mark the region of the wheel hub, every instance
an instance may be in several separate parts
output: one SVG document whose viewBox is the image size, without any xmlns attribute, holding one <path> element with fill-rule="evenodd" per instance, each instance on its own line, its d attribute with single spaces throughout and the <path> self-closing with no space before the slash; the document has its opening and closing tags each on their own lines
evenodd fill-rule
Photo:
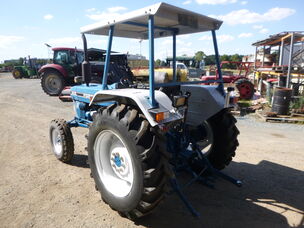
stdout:
<svg viewBox="0 0 304 228">
<path fill-rule="evenodd" d="M 52 74 L 48 76 L 46 80 L 46 87 L 48 90 L 53 92 L 57 92 L 57 90 L 59 90 L 61 86 L 61 82 L 57 75 L 54 75 Z"/>
<path fill-rule="evenodd" d="M 126 177 L 128 173 L 128 164 L 126 164 L 126 159 L 125 159 L 122 151 L 117 150 L 117 148 L 115 148 L 111 153 L 111 155 L 110 162 L 114 172 L 116 173 L 116 175 L 123 179 L 126 178 Z"/>
</svg>

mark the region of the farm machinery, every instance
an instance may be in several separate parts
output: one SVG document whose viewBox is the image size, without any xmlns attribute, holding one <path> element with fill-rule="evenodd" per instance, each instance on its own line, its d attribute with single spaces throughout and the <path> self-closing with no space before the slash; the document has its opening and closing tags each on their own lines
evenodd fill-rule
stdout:
<svg viewBox="0 0 304 228">
<path fill-rule="evenodd" d="M 13 77 L 16 79 L 26 78 L 30 78 L 35 75 L 37 75 L 39 67 L 37 63 L 36 65 L 36 60 L 38 59 L 32 58 L 31 59 L 29 55 L 28 58 L 24 58 L 23 63 L 22 65 L 18 66 L 14 66 L 12 73 Z"/>
<path fill-rule="evenodd" d="M 242 182 L 225 174 L 220 170 L 226 167 L 231 161 L 238 145 L 237 137 L 239 132 L 235 124 L 236 120 L 230 113 L 226 105 L 230 94 L 225 94 L 221 72 L 215 31 L 222 25 L 221 21 L 196 13 L 164 3 L 160 3 L 129 13 L 104 23 L 98 23 L 81 28 L 82 37 L 84 45 L 84 59 L 82 66 L 83 84 L 71 87 L 71 95 L 74 103 L 75 117 L 71 120 L 56 119 L 51 122 L 49 134 L 53 152 L 60 161 L 67 163 L 72 161 L 74 153 L 74 143 L 71 128 L 80 127 L 88 128 L 87 141 L 88 160 L 91 170 L 91 174 L 104 202 L 121 215 L 133 220 L 150 213 L 164 198 L 168 194 L 176 192 L 184 204 L 194 216 L 199 216 L 198 212 L 194 209 L 184 193 L 185 188 L 197 181 L 210 186 L 211 176 L 206 174 L 216 175 L 240 187 Z M 219 78 L 215 80 L 180 82 L 176 80 L 176 39 L 177 35 L 193 33 L 211 31 L 217 63 Z M 109 83 L 109 73 L 110 58 L 113 36 L 140 39 L 147 39 L 149 43 L 149 84 L 134 84 L 127 78 L 122 76 L 118 82 Z M 87 53 L 86 34 L 108 35 L 108 41 L 102 84 L 91 83 L 90 63 Z M 172 37 L 173 43 L 173 79 L 169 82 L 156 82 L 155 77 L 158 73 L 154 71 L 154 38 Z M 190 181 L 185 185 L 180 184 L 178 177 L 183 170 L 190 174 Z M 201 83 L 219 83 L 216 85 L 205 85 Z"/>
<path fill-rule="evenodd" d="M 51 96 L 59 96 L 65 87 L 69 87 L 75 84 L 74 78 L 82 75 L 81 64 L 84 59 L 84 53 L 81 49 L 61 47 L 57 47 L 52 49 L 54 53 L 53 56 L 53 63 L 42 66 L 39 71 L 39 75 L 41 76 L 41 84 L 43 91 L 47 94 Z M 88 59 L 91 61 L 90 67 L 91 74 L 91 82 L 99 82 L 102 77 L 104 65 L 104 55 L 105 51 L 100 49 L 91 48 L 87 50 Z M 108 73 L 110 74 L 109 79 L 112 83 L 118 80 L 119 74 L 122 74 L 127 77 L 131 77 L 132 74 L 130 69 L 127 64 L 127 59 L 126 55 L 117 53 L 115 55 L 114 52 L 111 56 L 111 60 L 110 69 Z"/>
<path fill-rule="evenodd" d="M 252 98 L 254 94 L 255 91 L 253 83 L 248 79 L 248 76 L 251 65 L 252 67 L 252 62 L 227 61 L 222 61 L 221 63 L 221 67 L 225 66 L 226 65 L 231 65 L 235 66 L 238 72 L 238 74 L 234 74 L 233 72 L 226 71 L 222 77 L 223 81 L 223 82 L 228 84 L 230 83 L 234 84 L 239 93 L 239 98 L 248 100 Z M 214 70 L 216 71 L 215 75 L 210 75 L 202 76 L 201 79 L 204 80 L 211 80 L 218 79 L 219 77 L 218 70 Z M 208 84 L 210 83 L 205 83 Z"/>
</svg>

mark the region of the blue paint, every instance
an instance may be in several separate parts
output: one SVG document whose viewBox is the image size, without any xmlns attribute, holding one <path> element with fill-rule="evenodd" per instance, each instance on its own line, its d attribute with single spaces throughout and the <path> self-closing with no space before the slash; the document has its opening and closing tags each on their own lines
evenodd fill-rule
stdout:
<svg viewBox="0 0 304 228">
<path fill-rule="evenodd" d="M 216 36 L 215 30 L 212 30 L 211 33 L 212 33 L 213 45 L 214 45 L 215 57 L 217 68 L 218 73 L 219 77 L 219 80 L 222 80 L 222 73 L 220 64 L 220 60 L 218 48 Z M 223 95 L 225 95 L 224 86 L 222 81 L 220 84 L 219 82 L 219 88 Z"/>
<path fill-rule="evenodd" d="M 110 26 L 109 33 L 108 44 L 106 56 L 104 70 L 103 76 L 102 85 L 103 90 L 107 89 L 107 84 L 108 72 L 109 68 L 110 58 L 112 43 L 113 36 L 114 30 L 114 26 L 112 26 L 114 25 Z"/>
<path fill-rule="evenodd" d="M 117 167 L 121 167 L 122 163 L 120 157 L 116 155 L 115 154 L 114 161 L 114 162 Z"/>
<path fill-rule="evenodd" d="M 176 72 L 176 33 L 174 30 L 173 35 L 173 82 L 176 82 L 177 77 Z"/>
<path fill-rule="evenodd" d="M 149 24 L 148 28 L 149 32 L 149 95 L 150 93 L 149 99 L 150 97 L 149 101 L 152 109 L 153 108 L 157 108 L 158 106 L 158 105 L 155 99 L 155 95 L 154 88 L 155 90 L 154 75 L 154 17 L 155 16 L 151 15 L 149 17 Z"/>
<path fill-rule="evenodd" d="M 69 126 L 70 127 L 80 127 L 89 128 L 89 126 L 92 122 L 93 121 L 88 121 L 90 120 L 75 117 L 75 118 L 67 122 L 67 123 Z"/>
</svg>

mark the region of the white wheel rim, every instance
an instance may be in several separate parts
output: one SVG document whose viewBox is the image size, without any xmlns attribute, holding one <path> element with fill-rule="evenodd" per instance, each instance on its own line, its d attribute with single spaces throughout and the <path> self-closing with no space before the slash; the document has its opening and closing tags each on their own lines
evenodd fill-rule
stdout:
<svg viewBox="0 0 304 228">
<path fill-rule="evenodd" d="M 96 138 L 94 145 L 94 159 L 99 177 L 103 184 L 106 189 L 112 194 L 118 197 L 123 197 L 127 196 L 130 192 L 132 188 L 134 179 L 133 166 L 131 157 L 129 152 L 123 141 L 117 134 L 109 130 L 105 130 L 100 132 Z"/>
<path fill-rule="evenodd" d="M 51 74 L 47 76 L 45 86 L 48 91 L 56 93 L 59 91 L 62 85 L 62 81 L 61 80 L 58 76 L 54 74 Z"/>
<path fill-rule="evenodd" d="M 63 152 L 62 145 L 62 139 L 60 133 L 57 129 L 53 129 L 52 132 L 52 142 L 53 150 L 54 154 L 58 157 L 61 157 Z"/>
</svg>

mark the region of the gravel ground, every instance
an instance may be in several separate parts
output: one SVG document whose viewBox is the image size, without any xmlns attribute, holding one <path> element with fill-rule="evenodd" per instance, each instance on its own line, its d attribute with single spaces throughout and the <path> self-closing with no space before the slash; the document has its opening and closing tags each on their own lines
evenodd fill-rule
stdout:
<svg viewBox="0 0 304 228">
<path fill-rule="evenodd" d="M 304 125 L 281 124 L 259 122 L 253 115 L 238 119 L 237 125 L 241 133 L 239 137 L 240 145 L 237 150 L 237 155 L 225 172 L 242 180 L 244 184 L 243 188 L 238 188 L 218 178 L 214 191 L 198 184 L 193 185 L 185 191 L 193 205 L 202 215 L 198 218 L 193 218 L 184 207 L 176 195 L 169 196 L 151 215 L 141 219 L 135 223 L 121 217 L 101 201 L 99 193 L 95 191 L 93 180 L 89 176 L 90 170 L 86 162 L 87 157 L 84 149 L 86 142 L 84 137 L 86 129 L 73 129 L 73 133 L 75 142 L 76 154 L 72 164 L 68 165 L 58 161 L 51 152 L 49 144 L 48 129 L 51 120 L 59 117 L 67 119 L 73 118 L 72 103 L 62 103 L 55 97 L 49 97 L 42 92 L 39 79 L 28 79 L 16 80 L 9 74 L 0 74 L 0 111 L 2 116 L 0 123 L 0 227 L 304 227 Z"/>
</svg>

